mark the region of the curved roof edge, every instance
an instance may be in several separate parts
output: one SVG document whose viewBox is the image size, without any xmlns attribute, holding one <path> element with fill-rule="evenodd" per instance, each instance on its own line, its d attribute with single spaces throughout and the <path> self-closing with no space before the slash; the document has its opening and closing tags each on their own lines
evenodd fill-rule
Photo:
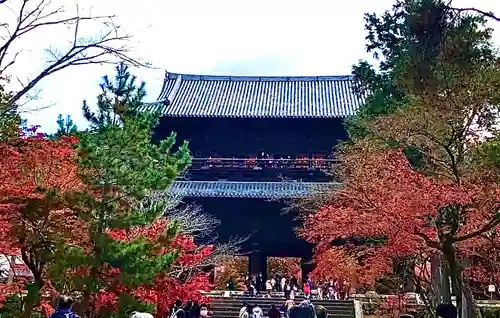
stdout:
<svg viewBox="0 0 500 318">
<path fill-rule="evenodd" d="M 226 81 L 274 81 L 272 82 L 281 81 L 346 81 L 350 81 L 354 79 L 354 75 L 339 75 L 317 76 L 240 76 L 218 75 L 200 75 L 192 74 L 172 73 L 165 70 L 165 80 L 172 79 L 176 79 L 181 76 L 183 80 L 203 80 Z"/>
</svg>

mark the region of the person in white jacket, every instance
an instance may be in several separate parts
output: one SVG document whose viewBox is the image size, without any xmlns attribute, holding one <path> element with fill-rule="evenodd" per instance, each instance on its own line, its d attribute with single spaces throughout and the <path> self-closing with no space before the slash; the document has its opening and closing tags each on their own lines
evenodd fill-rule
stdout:
<svg viewBox="0 0 500 318">
<path fill-rule="evenodd" d="M 154 317 L 151 313 L 137 312 L 135 311 L 130 314 L 129 318 L 154 318 Z"/>
</svg>

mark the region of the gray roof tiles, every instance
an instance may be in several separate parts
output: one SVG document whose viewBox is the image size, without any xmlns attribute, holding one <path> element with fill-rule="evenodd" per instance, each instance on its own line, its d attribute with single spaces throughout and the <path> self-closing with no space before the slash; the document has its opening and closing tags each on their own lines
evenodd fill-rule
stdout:
<svg viewBox="0 0 500 318">
<path fill-rule="evenodd" d="M 285 198 L 297 198 L 310 196 L 320 192 L 331 191 L 332 188 L 337 188 L 341 185 L 338 183 L 325 183 L 303 182 L 254 182 L 232 181 L 175 181 L 171 188 L 171 193 L 186 197 L 210 197 L 214 198 L 218 197 L 229 198 L 258 198 L 262 199 Z"/>
<path fill-rule="evenodd" d="M 167 73 L 157 102 L 144 104 L 140 110 L 158 111 L 165 117 L 222 117 L 245 118 L 326 118 L 345 117 L 355 114 L 357 108 L 363 104 L 364 98 L 355 94 L 352 90 L 354 82 L 352 76 L 279 77 L 232 76 L 191 75 Z"/>
</svg>

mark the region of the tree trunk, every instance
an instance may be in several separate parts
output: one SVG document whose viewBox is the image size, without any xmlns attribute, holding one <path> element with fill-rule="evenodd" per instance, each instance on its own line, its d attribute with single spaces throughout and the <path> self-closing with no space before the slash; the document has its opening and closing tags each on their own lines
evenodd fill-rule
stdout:
<svg viewBox="0 0 500 318">
<path fill-rule="evenodd" d="M 462 271 L 461 275 L 462 289 L 462 309 L 461 307 L 462 314 L 462 318 L 470 318 L 474 317 L 475 313 L 473 300 L 473 296 L 471 291 L 467 280 L 464 276 Z M 468 266 L 467 262 L 465 265 Z"/>
<path fill-rule="evenodd" d="M 450 283 L 449 278 L 449 271 L 446 265 L 446 261 L 443 255 L 434 255 L 431 260 L 431 269 L 432 281 L 436 295 L 435 303 L 432 305 L 436 306 L 441 303 L 451 303 Z"/>
<path fill-rule="evenodd" d="M 34 275 L 34 283 L 29 286 L 28 287 L 28 293 L 26 297 L 25 298 L 25 308 L 24 308 L 22 317 L 24 318 L 28 318 L 32 317 L 33 311 L 34 308 L 39 304 L 40 300 L 40 292 L 43 286 L 43 281 L 40 276 L 41 275 Z"/>
</svg>

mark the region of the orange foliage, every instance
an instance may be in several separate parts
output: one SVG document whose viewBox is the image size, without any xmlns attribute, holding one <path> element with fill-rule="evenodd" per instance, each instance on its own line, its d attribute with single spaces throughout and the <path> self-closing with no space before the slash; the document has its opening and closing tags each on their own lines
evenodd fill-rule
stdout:
<svg viewBox="0 0 500 318">
<path fill-rule="evenodd" d="M 412 256 L 431 255 L 435 253 L 444 253 L 443 244 L 453 244 L 457 258 L 476 256 L 484 262 L 475 262 L 476 267 L 483 268 L 487 264 L 487 272 L 494 273 L 493 263 L 483 260 L 498 254 L 498 236 L 490 235 L 491 231 L 499 231 L 497 212 L 500 207 L 500 188 L 496 184 L 483 181 L 479 183 L 465 182 L 458 184 L 433 179 L 413 169 L 402 152 L 398 150 L 382 150 L 351 153 L 343 159 L 344 188 L 332 194 L 331 200 L 316 213 L 306 218 L 304 228 L 301 235 L 309 241 L 316 244 L 316 253 L 315 258 L 318 265 L 312 275 L 325 276 L 349 276 L 354 273 L 358 275 L 358 281 L 365 283 L 373 282 L 377 277 L 392 273 L 394 261 Z M 458 227 L 454 228 L 440 221 L 441 213 L 458 213 L 462 219 Z M 486 281 L 492 277 L 485 277 L 486 273 L 476 270 L 479 276 L 474 279 Z M 332 242 L 341 238 L 345 244 L 341 247 L 332 247 Z"/>
<path fill-rule="evenodd" d="M 302 276 L 301 269 L 301 262 L 300 258 L 286 257 L 267 257 L 267 272 L 268 278 L 277 274 L 282 277 L 286 277 L 288 278 L 293 277 L 298 278 L 299 284 Z"/>
<path fill-rule="evenodd" d="M 75 149 L 76 138 L 69 137 L 58 140 L 49 140 L 40 136 L 21 138 L 0 145 L 0 215 L 0 254 L 13 255 L 21 251 L 24 255 L 24 262 L 28 261 L 26 265 L 34 272 L 35 277 L 40 276 L 43 270 L 42 253 L 50 252 L 57 241 L 66 240 L 79 245 L 86 241 L 86 227 L 84 222 L 70 209 L 71 205 L 67 200 L 67 194 L 85 188 L 79 178 L 76 160 L 77 153 Z"/>
<path fill-rule="evenodd" d="M 235 290 L 246 290 L 245 283 L 245 279 L 248 273 L 248 265 L 249 261 L 247 256 L 229 256 L 227 257 L 219 257 L 215 271 L 214 284 L 216 289 L 222 290 L 226 289 L 226 285 L 230 278 L 232 278 L 235 284 Z"/>
</svg>

